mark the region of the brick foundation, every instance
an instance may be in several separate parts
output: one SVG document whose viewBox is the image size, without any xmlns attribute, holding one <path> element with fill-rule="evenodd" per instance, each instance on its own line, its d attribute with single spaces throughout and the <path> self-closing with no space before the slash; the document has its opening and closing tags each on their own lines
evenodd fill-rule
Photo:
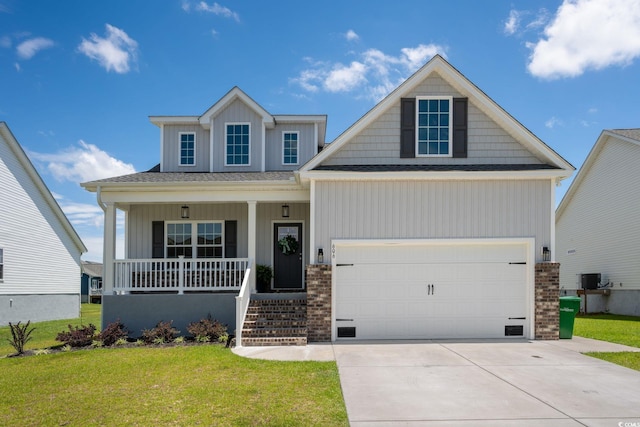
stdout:
<svg viewBox="0 0 640 427">
<path fill-rule="evenodd" d="M 307 302 L 307 338 L 309 342 L 331 342 L 331 334 L 331 265 L 321 264 L 307 265 L 306 272 Z"/>
<path fill-rule="evenodd" d="M 559 339 L 559 273 L 560 263 L 538 263 L 535 267 L 535 339 L 540 340 L 555 340 Z"/>
</svg>

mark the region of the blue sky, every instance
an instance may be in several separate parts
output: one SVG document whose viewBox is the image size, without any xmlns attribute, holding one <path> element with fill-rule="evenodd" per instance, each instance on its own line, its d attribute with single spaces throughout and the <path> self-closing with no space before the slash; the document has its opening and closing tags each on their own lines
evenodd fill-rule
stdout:
<svg viewBox="0 0 640 427">
<path fill-rule="evenodd" d="M 159 162 L 159 130 L 149 122 L 148 115 L 200 115 L 236 84 L 272 114 L 328 114 L 328 143 L 369 110 L 382 97 L 438 52 L 503 108 L 575 166 L 579 168 L 602 129 L 640 128 L 640 2 L 633 0 L 447 1 L 325 1 L 317 4 L 297 1 L 113 1 L 105 2 L 0 0 L 0 121 L 6 121 L 90 250 L 83 259 L 102 260 L 102 214 L 93 195 L 80 188 L 80 182 L 149 169 Z M 558 189 L 558 203 L 570 181 L 565 181 Z"/>
</svg>

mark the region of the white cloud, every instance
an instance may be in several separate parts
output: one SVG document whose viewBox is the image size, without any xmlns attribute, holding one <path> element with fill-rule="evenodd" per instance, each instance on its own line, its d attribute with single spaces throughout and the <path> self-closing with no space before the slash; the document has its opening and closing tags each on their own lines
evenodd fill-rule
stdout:
<svg viewBox="0 0 640 427">
<path fill-rule="evenodd" d="M 191 8 L 191 4 L 188 1 L 184 0 L 183 0 L 181 4 L 181 8 L 186 12 L 190 12 Z"/>
<path fill-rule="evenodd" d="M 15 66 L 16 71 L 20 72 L 21 71 L 21 67 L 19 63 L 15 62 L 17 63 L 14 63 L 14 68 Z"/>
<path fill-rule="evenodd" d="M 351 29 L 350 30 L 349 29 L 345 35 L 345 38 L 349 41 L 355 41 L 359 40 L 360 37 L 359 36 L 356 32 Z"/>
<path fill-rule="evenodd" d="M 554 116 L 545 122 L 545 125 L 546 127 L 551 129 L 557 126 L 561 126 L 563 125 L 563 121 Z"/>
<path fill-rule="evenodd" d="M 212 13 L 218 16 L 222 16 L 228 18 L 234 19 L 238 23 L 240 20 L 238 13 L 234 12 L 228 8 L 221 5 L 215 2 L 211 5 L 210 5 L 203 1 L 200 1 L 196 7 L 197 10 Z"/>
<path fill-rule="evenodd" d="M 508 35 L 513 35 L 518 29 L 520 22 L 520 17 L 521 13 L 514 9 L 510 11 L 509 16 L 506 21 L 504 27 L 504 32 Z"/>
<path fill-rule="evenodd" d="M 35 38 L 31 39 L 21 42 L 16 48 L 17 52 L 19 58 L 26 60 L 31 59 L 34 55 L 40 51 L 54 46 L 55 43 L 51 40 L 46 38 L 40 37 Z"/>
<path fill-rule="evenodd" d="M 89 251 L 83 255 L 82 259 L 97 262 L 103 262 L 103 236 L 92 233 L 91 234 L 80 231 L 79 233 L 82 240 Z M 124 234 L 119 232 L 116 236 L 116 259 L 124 259 Z"/>
<path fill-rule="evenodd" d="M 138 45 L 136 41 L 131 38 L 122 30 L 109 24 L 106 24 L 106 37 L 102 38 L 94 33 L 91 34 L 89 40 L 83 38 L 78 50 L 90 58 L 95 60 L 108 71 L 112 70 L 121 74 L 129 72 L 132 64 L 136 63 L 138 52 Z"/>
<path fill-rule="evenodd" d="M 103 224 L 103 210 L 96 204 L 91 204 L 68 202 L 59 200 L 62 209 L 67 217 L 72 223 L 75 226 L 90 226 L 102 228 Z"/>
<path fill-rule="evenodd" d="M 591 69 L 598 70 L 614 65 L 627 65 L 640 55 L 640 3 L 636 0 L 564 0 L 553 20 L 544 30 L 544 38 L 535 43 L 528 43 L 531 52 L 528 70 L 534 76 L 547 79 L 555 79 L 565 77 L 576 77 Z"/>
<path fill-rule="evenodd" d="M 587 112 L 590 114 L 594 114 L 598 112 L 598 109 L 594 107 L 590 108 L 589 108 Z"/>
<path fill-rule="evenodd" d="M 420 45 L 414 47 L 402 48 L 397 56 L 388 55 L 377 49 L 369 49 L 357 55 L 359 60 L 352 61 L 349 65 L 320 61 L 315 61 L 305 58 L 311 67 L 301 71 L 298 77 L 291 79 L 291 82 L 300 85 L 304 90 L 314 93 L 322 89 L 328 92 L 352 92 L 357 90 L 360 96 L 378 101 L 388 94 L 392 90 L 436 54 L 446 56 L 444 47 L 432 44 L 426 45 Z"/>
<path fill-rule="evenodd" d="M 12 46 L 12 42 L 10 37 L 6 36 L 2 36 L 4 37 L 0 37 L 0 47 L 5 48 L 9 48 Z"/>
<path fill-rule="evenodd" d="M 81 140 L 78 147 L 72 147 L 62 152 L 51 154 L 30 152 L 30 155 L 35 159 L 46 163 L 48 171 L 59 181 L 84 182 L 110 177 L 128 174 L 135 173 L 134 167 L 130 164 L 125 163 L 111 156 L 106 152 L 101 150 L 96 146 L 92 144 L 88 144 Z"/>
</svg>

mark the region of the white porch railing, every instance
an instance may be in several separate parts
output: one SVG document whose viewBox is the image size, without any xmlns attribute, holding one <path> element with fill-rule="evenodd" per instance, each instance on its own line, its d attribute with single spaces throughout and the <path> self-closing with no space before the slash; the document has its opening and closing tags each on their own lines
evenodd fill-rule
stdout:
<svg viewBox="0 0 640 427">
<path fill-rule="evenodd" d="M 186 259 L 181 257 L 176 259 L 136 259 L 114 260 L 114 279 L 113 290 L 116 294 L 136 292 L 169 292 L 174 291 L 180 294 L 191 291 L 215 291 L 240 290 L 250 261 L 242 258 L 226 259 L 222 258 L 216 259 L 209 258 L 205 259 Z"/>
<path fill-rule="evenodd" d="M 253 262 L 250 262 L 239 293 L 236 297 L 236 329 L 235 334 L 236 344 L 237 348 L 242 346 L 242 330 L 249 305 L 252 289 L 252 277 L 254 274 Z"/>
</svg>

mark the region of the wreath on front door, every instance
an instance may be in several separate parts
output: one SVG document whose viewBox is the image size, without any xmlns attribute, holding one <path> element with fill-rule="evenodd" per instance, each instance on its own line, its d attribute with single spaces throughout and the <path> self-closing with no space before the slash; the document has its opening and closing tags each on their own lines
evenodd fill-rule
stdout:
<svg viewBox="0 0 640 427">
<path fill-rule="evenodd" d="M 284 255 L 288 255 L 296 253 L 298 249 L 299 244 L 295 237 L 288 235 L 278 240 L 278 248 Z"/>
</svg>

